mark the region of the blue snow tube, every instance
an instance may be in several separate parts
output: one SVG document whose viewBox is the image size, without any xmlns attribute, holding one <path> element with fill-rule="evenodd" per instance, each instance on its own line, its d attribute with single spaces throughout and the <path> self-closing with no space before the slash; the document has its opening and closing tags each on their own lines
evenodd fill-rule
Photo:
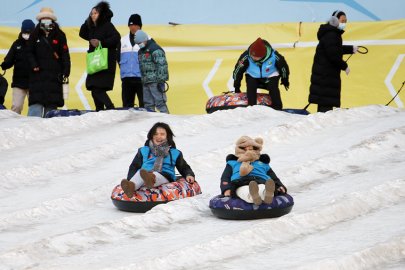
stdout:
<svg viewBox="0 0 405 270">
<path fill-rule="evenodd" d="M 259 219 L 264 218 L 274 218 L 282 216 L 288 214 L 292 210 L 294 203 L 293 197 L 288 194 L 282 194 L 274 197 L 272 204 L 266 204 L 264 203 L 259 206 L 257 206 L 251 203 L 248 203 L 241 199 L 237 198 L 226 197 L 222 195 L 219 195 L 211 199 L 209 203 L 209 206 L 213 214 L 219 218 L 237 220 Z"/>
</svg>

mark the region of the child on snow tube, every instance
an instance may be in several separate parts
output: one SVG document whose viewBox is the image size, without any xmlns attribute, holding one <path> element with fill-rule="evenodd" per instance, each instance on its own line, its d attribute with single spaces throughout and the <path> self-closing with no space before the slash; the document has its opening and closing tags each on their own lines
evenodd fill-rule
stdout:
<svg viewBox="0 0 405 270">
<path fill-rule="evenodd" d="M 176 181 L 175 170 L 176 167 L 181 175 L 185 178 L 188 183 L 194 183 L 195 179 L 195 176 L 191 168 L 185 160 L 181 151 L 178 150 L 173 139 L 174 135 L 168 124 L 160 122 L 157 122 L 150 130 L 147 135 L 147 139 L 144 146 L 138 149 L 137 153 L 129 167 L 127 178 L 121 181 L 121 186 L 125 194 L 130 198 L 134 195 L 134 192 L 143 186 L 150 188 L 157 187 L 167 183 Z"/>
<path fill-rule="evenodd" d="M 286 194 L 287 190 L 270 166 L 270 159 L 269 155 L 260 153 L 263 145 L 263 139 L 259 138 L 253 139 L 247 136 L 243 136 L 236 141 L 235 155 L 231 154 L 226 157 L 226 166 L 221 177 L 221 182 L 220 186 L 222 195 L 226 196 L 237 197 L 249 203 L 253 203 L 260 206 L 263 202 L 267 204 L 272 203 L 274 195 Z"/>
</svg>

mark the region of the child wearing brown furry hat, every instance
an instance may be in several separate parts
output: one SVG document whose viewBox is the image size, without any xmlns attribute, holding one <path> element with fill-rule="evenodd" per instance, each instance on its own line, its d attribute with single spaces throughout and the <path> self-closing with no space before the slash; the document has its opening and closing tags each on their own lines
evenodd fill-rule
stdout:
<svg viewBox="0 0 405 270">
<path fill-rule="evenodd" d="M 263 138 L 257 138 L 253 139 L 248 136 L 241 136 L 236 142 L 235 155 L 231 154 L 227 156 L 227 163 L 221 178 L 221 189 L 222 195 L 227 196 L 238 197 L 247 202 L 257 205 L 264 203 L 268 204 L 272 203 L 274 195 L 287 193 L 287 189 L 273 171 L 270 166 L 270 157 L 266 154 L 260 154 L 263 146 Z"/>
</svg>

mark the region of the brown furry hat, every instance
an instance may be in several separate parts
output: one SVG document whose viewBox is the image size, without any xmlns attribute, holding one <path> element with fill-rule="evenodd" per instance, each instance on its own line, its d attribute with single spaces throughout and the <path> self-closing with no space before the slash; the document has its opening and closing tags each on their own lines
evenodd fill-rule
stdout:
<svg viewBox="0 0 405 270">
<path fill-rule="evenodd" d="M 249 164 L 259 159 L 263 144 L 263 139 L 261 138 L 257 138 L 253 139 L 248 136 L 242 136 L 236 141 L 235 154 L 238 158 L 238 162 L 242 162 L 240 169 L 240 176 L 244 176 L 248 174 L 253 170 L 253 166 Z M 248 146 L 252 146 L 254 150 L 249 150 L 249 151 L 244 148 Z"/>
<path fill-rule="evenodd" d="M 246 151 L 244 148 L 248 146 L 251 146 L 257 149 L 253 150 L 256 151 L 260 154 L 261 149 L 262 150 L 263 143 L 263 139 L 261 138 L 257 138 L 253 139 L 248 136 L 242 136 L 236 141 L 235 154 L 237 156 L 238 156 L 245 153 Z"/>
</svg>

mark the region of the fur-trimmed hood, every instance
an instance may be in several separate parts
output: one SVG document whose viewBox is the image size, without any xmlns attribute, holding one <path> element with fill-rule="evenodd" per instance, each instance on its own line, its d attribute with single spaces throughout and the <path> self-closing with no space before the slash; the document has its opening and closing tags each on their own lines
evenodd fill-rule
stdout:
<svg viewBox="0 0 405 270">
<path fill-rule="evenodd" d="M 110 22 L 112 17 L 113 17 L 113 13 L 111 9 L 110 10 L 110 6 L 109 2 L 104 1 L 100 1 L 96 6 L 93 7 L 99 12 L 99 16 L 97 20 L 97 24 L 102 24 L 106 22 Z"/>
</svg>

